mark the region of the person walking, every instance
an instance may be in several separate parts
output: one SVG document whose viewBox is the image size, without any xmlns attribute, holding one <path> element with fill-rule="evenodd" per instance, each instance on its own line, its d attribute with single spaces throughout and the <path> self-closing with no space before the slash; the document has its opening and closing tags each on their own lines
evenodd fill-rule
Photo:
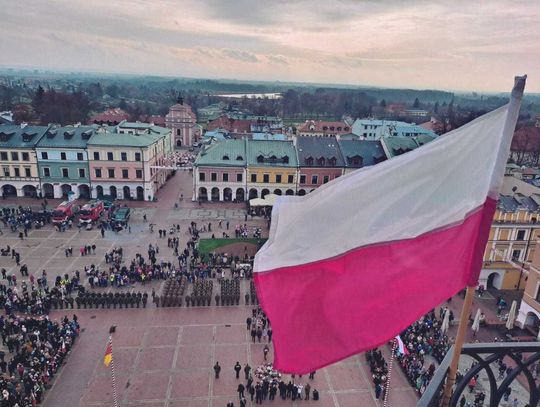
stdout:
<svg viewBox="0 0 540 407">
<path fill-rule="evenodd" d="M 240 399 L 244 398 L 244 394 L 245 386 L 241 383 L 240 383 L 237 388 L 237 391 L 239 395 L 239 399 Z"/>
<path fill-rule="evenodd" d="M 215 378 L 217 379 L 219 378 L 220 370 L 221 372 L 221 367 L 217 361 L 213 368 L 215 372 Z"/>
<path fill-rule="evenodd" d="M 267 361 L 267 356 L 269 352 L 269 348 L 267 344 L 266 343 L 263 350 L 264 356 L 264 360 Z"/>
<path fill-rule="evenodd" d="M 239 375 L 242 368 L 241 367 L 241 366 L 238 361 L 237 361 L 234 367 L 234 371 L 236 372 L 236 379 L 239 379 Z"/>
<path fill-rule="evenodd" d="M 248 380 L 249 378 L 249 376 L 251 369 L 250 365 L 247 362 L 244 368 L 245 378 L 245 380 Z"/>
<path fill-rule="evenodd" d="M 305 400 L 309 400 L 310 398 L 310 393 L 311 387 L 308 382 L 305 386 L 304 390 L 305 392 Z"/>
</svg>

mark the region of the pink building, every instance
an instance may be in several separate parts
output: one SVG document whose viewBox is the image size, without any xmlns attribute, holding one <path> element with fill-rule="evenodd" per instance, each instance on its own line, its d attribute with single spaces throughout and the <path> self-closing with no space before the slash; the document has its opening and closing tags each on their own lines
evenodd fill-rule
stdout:
<svg viewBox="0 0 540 407">
<path fill-rule="evenodd" d="M 202 129 L 196 122 L 196 116 L 191 107 L 183 102 L 183 98 L 179 97 L 178 99 L 178 103 L 170 107 L 169 113 L 165 117 L 166 127 L 172 129 L 176 147 L 189 146 L 193 145 L 193 143 L 199 140 L 202 134 Z"/>
<path fill-rule="evenodd" d="M 297 147 L 299 171 L 298 188 L 298 195 L 303 195 L 310 192 L 320 186 L 342 175 L 345 164 L 337 141 L 335 137 L 297 137 L 295 142 Z"/>
<path fill-rule="evenodd" d="M 98 198 L 104 195 L 110 195 L 115 198 L 122 199 L 152 200 L 160 187 L 164 185 L 171 171 L 163 168 L 153 168 L 163 164 L 164 157 L 168 155 L 170 150 L 170 142 L 168 137 L 164 134 L 99 133 L 94 135 L 88 144 L 89 166 L 90 177 L 92 188 L 91 194 L 93 198 Z"/>
</svg>

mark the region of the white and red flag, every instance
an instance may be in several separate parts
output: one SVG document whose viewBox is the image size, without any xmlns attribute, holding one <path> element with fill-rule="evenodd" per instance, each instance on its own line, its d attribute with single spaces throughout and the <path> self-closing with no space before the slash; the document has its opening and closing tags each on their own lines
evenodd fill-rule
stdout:
<svg viewBox="0 0 540 407">
<path fill-rule="evenodd" d="M 468 285 L 476 285 L 481 268 L 483 255 L 498 197 L 517 119 L 525 82 L 524 77 L 516 79 L 510 103 L 483 116 L 415 150 L 370 167 L 357 170 L 323 186 L 306 196 L 281 196 L 274 205 L 269 239 L 255 257 L 254 275 L 259 299 L 273 326 L 275 353 L 274 366 L 280 371 L 300 374 L 307 373 L 357 353 L 371 349 L 388 341 L 421 316 Z"/>
</svg>

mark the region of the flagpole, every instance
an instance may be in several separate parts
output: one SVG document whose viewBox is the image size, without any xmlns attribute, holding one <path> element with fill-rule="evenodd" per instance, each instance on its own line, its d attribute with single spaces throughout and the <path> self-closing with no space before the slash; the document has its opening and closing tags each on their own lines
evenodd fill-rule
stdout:
<svg viewBox="0 0 540 407">
<path fill-rule="evenodd" d="M 111 376 L 113 392 L 113 397 L 114 407 L 118 407 L 118 399 L 116 383 L 115 378 L 114 359 L 113 355 L 112 340 L 112 335 L 115 331 L 115 327 L 113 325 L 110 329 L 110 331 L 109 342 L 111 346 L 111 360 L 110 364 L 111 370 Z"/>
<path fill-rule="evenodd" d="M 487 242 L 487 235 L 482 239 L 478 239 L 476 243 L 475 252 L 481 255 L 473 262 L 471 270 L 474 272 L 470 276 L 467 286 L 467 290 L 461 316 L 455 343 L 453 347 L 453 354 L 448 373 L 442 401 L 442 407 L 449 407 L 452 394 L 452 389 L 455 382 L 460 354 L 462 349 L 466 329 L 474 296 L 475 287 L 478 283 L 478 278 L 482 265 L 482 258 Z M 497 182 L 493 185 L 493 191 L 497 191 L 497 196 L 490 196 L 494 199 L 498 199 L 498 194 L 502 186 L 504 169 L 510 152 L 510 148 L 518 117 L 525 86 L 527 75 L 515 77 L 514 86 L 512 90 L 506 118 L 502 129 L 504 137 L 502 138 L 495 164 L 494 173 L 498 178 Z"/>
<path fill-rule="evenodd" d="M 384 399 L 383 403 L 383 407 L 387 407 L 388 403 L 389 391 L 391 376 L 394 359 L 395 352 L 397 345 L 397 339 L 394 339 L 392 343 L 391 353 L 391 357 L 388 372 L 387 382 L 386 382 Z"/>
<path fill-rule="evenodd" d="M 449 407 L 449 404 L 452 393 L 452 389 L 455 383 L 459 359 L 464 340 L 466 330 L 474 296 L 475 286 L 468 286 L 467 288 L 457 333 L 456 339 L 453 348 L 453 352 L 443 396 L 442 407 Z"/>
</svg>

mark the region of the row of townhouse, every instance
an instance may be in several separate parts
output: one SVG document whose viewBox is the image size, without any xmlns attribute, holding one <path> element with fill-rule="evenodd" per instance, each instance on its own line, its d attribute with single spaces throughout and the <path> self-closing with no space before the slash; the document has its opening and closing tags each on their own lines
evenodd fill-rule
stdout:
<svg viewBox="0 0 540 407">
<path fill-rule="evenodd" d="M 154 168 L 164 164 L 165 158 L 170 155 L 173 147 L 170 130 L 153 126 L 144 128 L 132 123 L 125 122 L 119 126 L 106 128 L 95 126 L 46 126 L 6 125 L 0 126 L 0 189 L 2 197 L 24 196 L 30 197 L 62 198 L 73 192 L 77 198 L 97 198 L 107 195 L 120 199 L 152 200 L 156 192 L 166 181 L 171 171 L 167 169 Z"/>
<path fill-rule="evenodd" d="M 305 195 L 318 187 L 351 171 L 376 164 L 387 159 L 412 150 L 430 140 L 423 139 L 392 137 L 379 140 L 338 140 L 334 137 L 295 137 L 289 141 L 273 140 L 236 139 L 219 141 L 203 147 L 194 164 L 193 193 L 193 200 L 230 201 L 243 201 L 264 196 L 270 193 L 281 195 Z"/>
</svg>

